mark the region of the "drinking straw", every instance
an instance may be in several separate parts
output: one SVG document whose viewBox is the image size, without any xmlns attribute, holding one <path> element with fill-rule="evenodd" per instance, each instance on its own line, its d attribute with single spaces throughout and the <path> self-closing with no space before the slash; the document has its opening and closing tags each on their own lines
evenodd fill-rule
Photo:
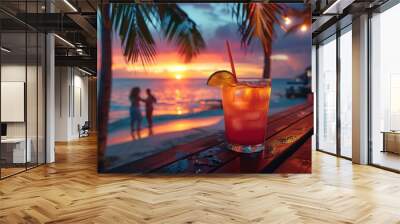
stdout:
<svg viewBox="0 0 400 224">
<path fill-rule="evenodd" d="M 234 65 L 233 59 L 230 47 L 229 41 L 227 39 L 226 42 L 229 57 L 230 61 L 231 69 L 234 76 L 236 82 L 237 82 L 237 78 Z"/>
</svg>

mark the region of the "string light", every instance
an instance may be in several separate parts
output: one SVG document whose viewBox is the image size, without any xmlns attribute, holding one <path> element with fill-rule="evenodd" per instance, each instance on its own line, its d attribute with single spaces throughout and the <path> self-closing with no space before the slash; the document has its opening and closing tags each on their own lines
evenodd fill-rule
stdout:
<svg viewBox="0 0 400 224">
<path fill-rule="evenodd" d="M 288 17 L 284 17 L 284 21 L 286 25 L 290 25 L 292 22 L 290 18 Z"/>
<path fill-rule="evenodd" d="M 307 25 L 303 24 L 300 28 L 300 31 L 305 32 L 306 32 L 308 28 L 307 29 Z"/>
<path fill-rule="evenodd" d="M 1 47 L 0 50 L 6 52 L 6 53 L 10 53 L 12 51 L 4 47 Z"/>
<path fill-rule="evenodd" d="M 75 45 L 68 41 L 62 37 L 56 34 L 54 34 L 54 36 L 69 46 L 73 48 L 75 48 Z"/>
</svg>

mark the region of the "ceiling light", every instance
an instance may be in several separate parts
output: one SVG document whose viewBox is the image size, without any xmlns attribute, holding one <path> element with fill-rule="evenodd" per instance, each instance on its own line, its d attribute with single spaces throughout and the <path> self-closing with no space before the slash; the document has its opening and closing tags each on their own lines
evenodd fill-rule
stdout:
<svg viewBox="0 0 400 224">
<path fill-rule="evenodd" d="M 76 51 L 78 55 L 84 55 L 84 53 L 83 49 L 79 48 L 77 48 Z"/>
<path fill-rule="evenodd" d="M 10 53 L 12 51 L 4 47 L 1 47 L 1 49 L 0 47 L 1 51 L 3 51 L 7 53 Z"/>
<path fill-rule="evenodd" d="M 75 45 L 74 45 L 70 42 L 60 36 L 56 34 L 53 35 L 58 38 L 58 39 L 62 41 L 66 44 L 73 48 L 75 48 Z"/>
<path fill-rule="evenodd" d="M 78 71 L 79 70 L 84 73 L 90 76 L 94 75 L 93 74 L 85 70 L 78 67 Z"/>
<path fill-rule="evenodd" d="M 331 11 L 329 10 L 331 10 L 336 7 L 337 7 L 337 4 L 341 1 L 338 0 L 336 1 L 325 10 L 322 14 L 329 14 L 327 13 Z"/>
<path fill-rule="evenodd" d="M 352 3 L 356 1 L 357 0 L 336 0 L 329 6 L 328 7 L 328 8 L 324 10 L 322 14 L 326 15 L 331 14 L 342 14 L 344 9 L 351 5 Z"/>
<path fill-rule="evenodd" d="M 78 10 L 67 0 L 63 0 L 65 4 L 67 4 L 74 12 L 78 12 Z"/>
</svg>

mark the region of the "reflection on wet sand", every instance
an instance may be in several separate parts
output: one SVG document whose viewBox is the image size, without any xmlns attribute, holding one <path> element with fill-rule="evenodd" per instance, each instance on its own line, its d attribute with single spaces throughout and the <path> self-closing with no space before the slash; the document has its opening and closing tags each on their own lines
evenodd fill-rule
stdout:
<svg viewBox="0 0 400 224">
<path fill-rule="evenodd" d="M 159 134 L 182 131 L 209 126 L 219 123 L 223 118 L 222 116 L 213 116 L 205 118 L 192 118 L 182 119 L 176 120 L 154 125 L 153 130 L 153 135 L 155 136 Z M 129 130 L 122 130 L 112 134 L 108 136 L 107 142 L 109 146 L 126 142 L 132 141 L 132 137 L 129 132 Z M 149 136 L 149 132 L 147 128 L 143 128 L 141 131 L 141 135 L 142 139 Z"/>
</svg>

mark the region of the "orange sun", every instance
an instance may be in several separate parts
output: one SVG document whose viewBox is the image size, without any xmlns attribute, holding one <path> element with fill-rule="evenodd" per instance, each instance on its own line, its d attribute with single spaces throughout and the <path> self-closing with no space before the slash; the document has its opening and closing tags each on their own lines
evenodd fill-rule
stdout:
<svg viewBox="0 0 400 224">
<path fill-rule="evenodd" d="M 176 80 L 180 80 L 184 77 L 180 74 L 176 74 L 175 77 Z"/>
</svg>

